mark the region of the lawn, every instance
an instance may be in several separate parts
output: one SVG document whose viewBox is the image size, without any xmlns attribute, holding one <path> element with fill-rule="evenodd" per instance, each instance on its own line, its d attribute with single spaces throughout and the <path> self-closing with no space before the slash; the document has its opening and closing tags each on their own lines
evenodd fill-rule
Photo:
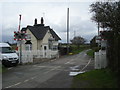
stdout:
<svg viewBox="0 0 120 90">
<path fill-rule="evenodd" d="M 117 83 L 117 81 L 115 75 L 108 69 L 102 69 L 98 70 L 94 70 L 87 72 L 86 72 L 82 74 L 80 74 L 74 77 L 72 85 L 72 88 L 118 88 Z"/>
</svg>

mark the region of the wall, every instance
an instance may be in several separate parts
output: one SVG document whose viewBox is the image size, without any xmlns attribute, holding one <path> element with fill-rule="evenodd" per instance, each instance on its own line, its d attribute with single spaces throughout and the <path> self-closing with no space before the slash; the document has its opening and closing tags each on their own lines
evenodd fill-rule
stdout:
<svg viewBox="0 0 120 90">
<path fill-rule="evenodd" d="M 52 36 L 49 30 L 48 30 L 42 41 L 42 47 L 43 49 L 45 44 L 46 45 L 48 50 L 48 39 Z"/>
<path fill-rule="evenodd" d="M 37 40 L 35 36 L 31 33 L 29 29 L 27 29 L 27 34 L 30 34 L 31 36 L 32 49 L 33 50 L 37 50 Z"/>
</svg>

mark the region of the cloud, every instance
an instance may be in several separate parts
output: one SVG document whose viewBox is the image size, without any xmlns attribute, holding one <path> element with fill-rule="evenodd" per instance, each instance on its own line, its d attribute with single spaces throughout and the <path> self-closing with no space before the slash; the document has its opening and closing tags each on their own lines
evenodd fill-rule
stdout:
<svg viewBox="0 0 120 90">
<path fill-rule="evenodd" d="M 44 17 L 45 25 L 49 26 L 54 29 L 57 34 L 61 37 L 62 41 L 62 42 L 66 42 L 66 38 L 67 14 L 67 8 L 69 5 L 70 11 L 70 39 L 73 38 L 74 34 L 74 32 L 76 32 L 76 36 L 82 36 L 89 40 L 90 40 L 90 38 L 96 34 L 96 26 L 95 24 L 91 22 L 90 18 L 91 16 L 89 12 L 89 5 L 92 3 L 86 2 L 74 2 L 67 4 L 67 2 L 50 2 L 52 3 L 44 2 L 24 2 L 19 2 L 21 3 L 15 2 L 9 2 L 5 3 L 6 2 L 2 3 L 2 29 L 1 27 L 2 32 L 2 36 L 4 40 L 9 40 L 10 36 L 12 39 L 13 37 L 13 32 L 17 30 L 18 29 L 19 19 L 19 14 L 23 14 L 22 15 L 21 27 L 25 27 L 28 25 L 33 25 L 34 23 L 34 19 L 36 18 L 38 19 L 38 23 L 40 23 L 40 19 L 43 15 Z M 9 38 L 7 38 L 8 36 Z M 44 13 L 46 14 L 43 14 Z"/>
</svg>

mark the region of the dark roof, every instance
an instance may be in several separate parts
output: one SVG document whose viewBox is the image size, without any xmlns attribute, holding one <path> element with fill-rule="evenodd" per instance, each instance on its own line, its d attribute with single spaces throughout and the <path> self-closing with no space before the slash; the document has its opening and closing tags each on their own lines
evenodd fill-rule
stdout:
<svg viewBox="0 0 120 90">
<path fill-rule="evenodd" d="M 50 28 L 51 35 L 52 33 L 53 38 L 55 38 L 55 40 L 61 40 L 61 38 L 51 29 Z"/>
<path fill-rule="evenodd" d="M 36 38 L 36 39 L 41 40 L 43 39 L 47 31 L 50 30 L 50 32 L 55 39 L 56 40 L 61 40 L 59 36 L 48 26 L 44 26 L 44 24 L 36 24 L 38 25 L 30 26 L 25 27 L 27 28 L 22 28 L 22 31 L 24 31 L 28 29 L 29 29 Z"/>
</svg>

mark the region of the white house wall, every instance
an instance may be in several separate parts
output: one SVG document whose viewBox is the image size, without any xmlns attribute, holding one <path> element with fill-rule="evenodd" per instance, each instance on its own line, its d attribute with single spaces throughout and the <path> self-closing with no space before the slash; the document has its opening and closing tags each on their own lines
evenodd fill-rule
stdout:
<svg viewBox="0 0 120 90">
<path fill-rule="evenodd" d="M 51 36 L 52 38 L 52 36 L 49 30 L 47 32 L 43 39 L 44 40 L 37 40 L 35 36 L 33 35 L 29 29 L 27 29 L 26 32 L 26 34 L 30 34 L 31 36 L 32 50 L 42 50 L 46 44 L 48 50 L 48 40 Z M 22 44 L 22 50 L 26 50 L 25 46 L 25 42 L 27 41 L 23 41 L 24 44 Z M 53 45 L 58 45 L 58 41 L 53 41 Z"/>
<path fill-rule="evenodd" d="M 58 45 L 58 41 L 53 41 L 53 45 L 59 46 Z"/>
<path fill-rule="evenodd" d="M 37 50 L 37 40 L 33 34 L 31 33 L 29 29 L 27 29 L 26 32 L 26 34 L 30 34 L 31 36 L 32 49 L 33 50 Z M 23 41 L 22 48 L 22 50 L 26 50 L 25 47 L 25 42 L 27 41 Z"/>
<path fill-rule="evenodd" d="M 32 49 L 33 50 L 37 50 L 38 46 L 37 44 L 37 40 L 35 36 L 33 35 L 29 29 L 27 29 L 27 34 L 30 34 L 31 36 Z"/>
<path fill-rule="evenodd" d="M 42 49 L 42 40 L 37 40 L 37 49 L 40 50 Z"/>
<path fill-rule="evenodd" d="M 47 49 L 48 47 L 48 39 L 52 36 L 49 30 L 48 30 L 42 41 L 42 46 L 47 45 Z"/>
</svg>

